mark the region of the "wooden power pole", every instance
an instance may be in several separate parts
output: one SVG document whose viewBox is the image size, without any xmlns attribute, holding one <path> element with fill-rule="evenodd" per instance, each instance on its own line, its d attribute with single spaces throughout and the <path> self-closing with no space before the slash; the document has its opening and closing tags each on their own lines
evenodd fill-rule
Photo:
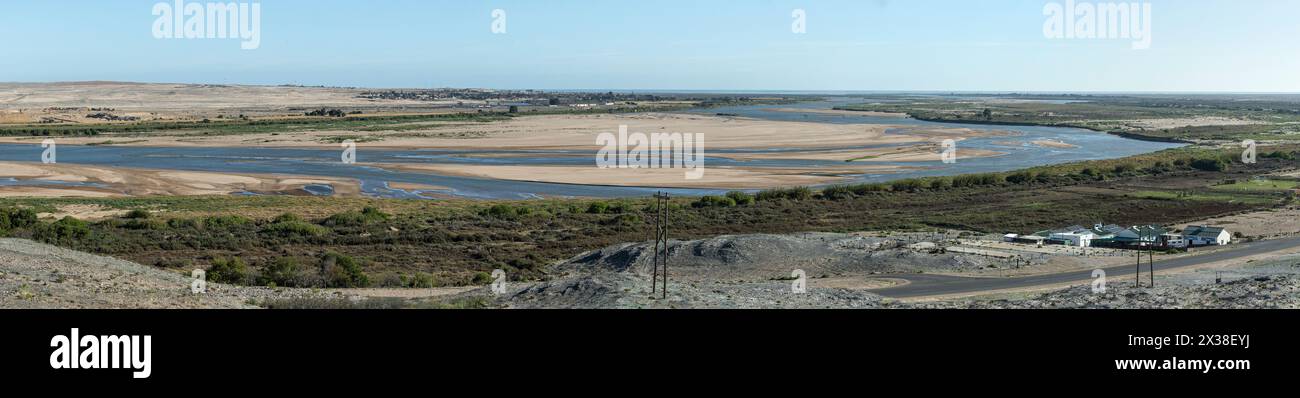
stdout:
<svg viewBox="0 0 1300 398">
<path fill-rule="evenodd" d="M 667 299 L 668 269 L 668 238 L 670 218 L 670 196 L 664 192 L 659 192 L 654 195 L 656 202 L 654 210 L 655 216 L 654 228 L 655 242 L 655 253 L 653 258 L 652 275 L 652 298 L 658 287 L 660 268 L 662 264 L 662 298 Z"/>
</svg>

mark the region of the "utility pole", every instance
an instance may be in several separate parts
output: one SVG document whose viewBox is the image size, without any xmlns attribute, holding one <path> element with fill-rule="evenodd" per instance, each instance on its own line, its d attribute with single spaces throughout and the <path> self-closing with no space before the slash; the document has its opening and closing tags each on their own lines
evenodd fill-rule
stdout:
<svg viewBox="0 0 1300 398">
<path fill-rule="evenodd" d="M 1155 243 L 1159 240 L 1159 236 L 1153 236 L 1153 240 L 1150 248 L 1148 252 L 1149 275 L 1150 281 L 1150 288 L 1154 288 L 1154 257 Z"/>
<path fill-rule="evenodd" d="M 659 269 L 662 263 L 663 277 L 662 298 L 667 299 L 668 269 L 668 237 L 670 218 L 670 196 L 664 192 L 659 192 L 654 195 L 656 202 L 654 210 L 655 214 L 655 253 L 653 258 L 652 275 L 652 298 L 658 287 Z"/>
<path fill-rule="evenodd" d="M 1139 242 L 1138 240 L 1139 247 L 1135 251 L 1136 255 L 1135 278 L 1135 287 L 1139 288 L 1141 287 L 1140 280 L 1141 247 L 1142 241 L 1142 237 L 1140 229 L 1139 232 Z"/>
</svg>

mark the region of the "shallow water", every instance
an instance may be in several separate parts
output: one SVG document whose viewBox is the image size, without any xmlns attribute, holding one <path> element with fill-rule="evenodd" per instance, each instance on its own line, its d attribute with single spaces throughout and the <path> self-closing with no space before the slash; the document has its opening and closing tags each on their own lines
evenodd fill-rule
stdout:
<svg viewBox="0 0 1300 398">
<path fill-rule="evenodd" d="M 520 198 L 581 196 L 586 197 L 617 197 L 646 196 L 660 189 L 521 182 L 437 175 L 428 173 L 391 171 L 359 165 L 342 165 L 339 150 L 272 148 L 164 148 L 121 146 L 58 146 L 58 163 L 230 173 L 280 174 L 352 178 L 361 181 L 362 192 L 370 196 L 401 198 L 428 198 L 431 193 L 476 198 Z M 827 109 L 840 105 L 862 103 L 860 99 L 834 98 L 826 101 L 776 106 L 752 106 L 717 108 L 689 111 L 700 114 L 723 113 L 762 119 L 847 124 L 883 124 L 923 127 L 952 127 L 1011 132 L 1015 135 L 975 138 L 961 141 L 958 149 L 976 148 L 1010 153 L 999 157 L 962 159 L 954 165 L 937 162 L 868 162 L 872 164 L 910 166 L 918 169 L 886 174 L 866 174 L 854 177 L 859 182 L 874 182 L 915 177 L 1003 171 L 1056 163 L 1124 157 L 1179 146 L 1174 144 L 1139 141 L 1081 129 L 1045 127 L 996 126 L 927 122 L 903 118 L 770 111 L 771 108 Z M 528 165 L 595 165 L 594 154 L 582 151 L 382 150 L 360 147 L 356 162 Z M 842 161 L 785 160 L 736 161 L 706 155 L 705 166 L 844 166 Z M 42 148 L 36 145 L 0 144 L 0 161 L 39 162 Z M 7 179 L 0 169 L 0 185 L 100 185 Z M 390 188 L 389 183 L 411 183 L 446 187 L 450 189 L 412 192 Z M 1078 146 L 1074 148 L 1043 148 L 1028 142 L 1043 139 L 1055 140 Z M 721 194 L 722 190 L 694 189 L 665 189 L 671 193 L 684 195 Z M 333 192 L 332 186 L 313 186 L 306 190 L 314 194 L 327 195 Z M 799 148 L 783 148 L 769 151 L 805 151 Z M 742 152 L 738 150 L 713 150 L 714 153 Z M 1003 145 L 1014 140 L 1017 145 Z"/>
</svg>

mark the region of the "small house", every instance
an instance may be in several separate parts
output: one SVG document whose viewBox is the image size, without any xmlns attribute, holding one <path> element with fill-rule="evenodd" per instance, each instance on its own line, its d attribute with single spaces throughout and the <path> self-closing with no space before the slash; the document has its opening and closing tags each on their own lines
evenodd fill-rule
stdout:
<svg viewBox="0 0 1300 398">
<path fill-rule="evenodd" d="M 1181 233 L 1190 246 L 1202 246 L 1225 245 L 1230 244 L 1232 236 L 1226 229 L 1218 227 L 1200 226 L 1189 226 Z"/>
</svg>

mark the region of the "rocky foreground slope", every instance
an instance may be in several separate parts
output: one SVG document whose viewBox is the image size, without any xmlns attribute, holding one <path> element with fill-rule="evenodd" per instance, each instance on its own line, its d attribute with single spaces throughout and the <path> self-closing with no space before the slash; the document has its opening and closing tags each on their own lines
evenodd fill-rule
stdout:
<svg viewBox="0 0 1300 398">
<path fill-rule="evenodd" d="M 0 238 L 0 308 L 255 308 L 278 302 L 280 308 L 793 308 L 1300 308 L 1300 255 L 1290 255 L 1224 270 L 1201 270 L 1156 277 L 1156 288 L 1135 288 L 1129 280 L 1111 280 L 1105 293 L 1095 293 L 1086 285 L 1052 291 L 926 302 L 899 302 L 870 293 L 867 289 L 882 286 L 870 276 L 886 273 L 911 272 L 957 272 L 996 264 L 978 256 L 917 250 L 913 238 L 884 238 L 845 234 L 733 235 L 688 242 L 673 242 L 670 251 L 671 281 L 668 298 L 651 297 L 650 267 L 654 248 L 644 243 L 618 245 L 586 253 L 554 266 L 552 280 L 532 283 L 509 283 L 504 294 L 495 295 L 487 288 L 446 296 L 378 300 L 360 298 L 365 293 L 308 289 L 276 289 L 208 284 L 206 294 L 192 295 L 188 275 L 111 258 L 87 254 L 23 240 Z M 806 293 L 795 293 L 790 278 L 793 269 L 801 269 L 808 276 Z"/>
<path fill-rule="evenodd" d="M 1047 292 L 1031 292 L 939 301 L 903 302 L 868 293 L 872 274 L 908 272 L 959 272 L 989 265 L 990 260 L 979 256 L 917 251 L 913 241 L 840 234 L 726 236 L 672 244 L 669 259 L 672 285 L 667 300 L 650 296 L 653 247 L 645 244 L 624 244 L 586 253 L 554 267 L 560 276 L 553 280 L 517 289 L 497 299 L 504 307 L 525 308 L 1300 308 L 1300 256 L 1282 256 L 1261 264 L 1251 264 L 1227 270 L 1201 270 L 1157 277 L 1155 288 L 1136 288 L 1128 281 L 1111 281 L 1105 293 L 1094 293 L 1090 284 Z M 803 269 L 809 277 L 806 294 L 795 294 L 788 279 L 792 269 Z M 860 280 L 860 286 L 828 281 Z"/>
<path fill-rule="evenodd" d="M 326 296 L 329 294 L 298 289 L 274 289 L 233 286 L 209 283 L 204 294 L 192 294 L 189 276 L 122 260 L 79 252 L 19 239 L 0 239 L 0 308 L 13 309 L 85 308 L 102 309 L 258 308 L 252 304 L 260 300 L 307 296 Z"/>
</svg>

